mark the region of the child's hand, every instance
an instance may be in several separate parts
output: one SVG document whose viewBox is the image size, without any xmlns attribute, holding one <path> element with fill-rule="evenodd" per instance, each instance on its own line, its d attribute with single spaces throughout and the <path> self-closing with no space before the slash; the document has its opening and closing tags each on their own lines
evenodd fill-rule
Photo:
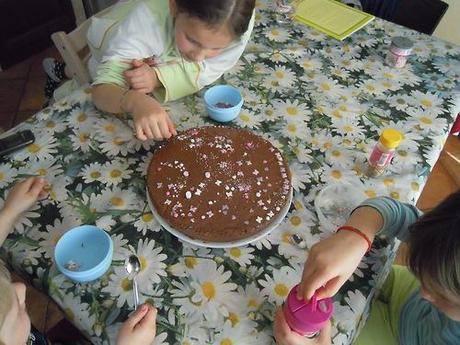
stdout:
<svg viewBox="0 0 460 345">
<path fill-rule="evenodd" d="M 147 304 L 143 304 L 124 322 L 119 331 L 116 344 L 119 345 L 129 345 L 133 344 L 140 345 L 150 345 L 153 343 L 156 333 L 156 320 L 157 310 L 153 307 Z"/>
<path fill-rule="evenodd" d="M 318 337 L 311 339 L 306 338 L 291 330 L 285 319 L 284 314 L 281 307 L 278 307 L 275 316 L 273 331 L 276 341 L 277 345 L 331 345 L 331 325 L 329 321 L 321 331 Z"/>
<path fill-rule="evenodd" d="M 27 179 L 16 184 L 9 192 L 4 204 L 3 208 L 4 212 L 8 213 L 15 217 L 26 211 L 36 202 L 38 198 L 43 198 L 48 194 L 44 189 L 46 182 L 43 178 L 35 177 L 31 177 Z"/>
<path fill-rule="evenodd" d="M 131 89 L 145 94 L 150 93 L 160 85 L 159 81 L 155 70 L 150 67 L 149 64 L 141 60 L 135 60 L 132 60 L 132 64 L 133 68 L 125 72 L 124 74 L 126 78 Z"/>
<path fill-rule="evenodd" d="M 141 140 L 154 139 L 158 140 L 167 139 L 177 134 L 173 123 L 166 112 L 157 101 L 148 96 L 137 94 L 144 97 L 138 99 L 134 103 L 132 114 L 134 121 L 135 131 L 137 138 Z"/>
<path fill-rule="evenodd" d="M 316 290 L 318 290 L 318 299 L 333 296 L 353 273 L 359 264 L 367 249 L 367 244 L 354 233 L 346 231 L 341 231 L 321 241 L 313 246 L 310 251 L 304 267 L 302 278 L 298 291 L 298 297 L 308 301 L 310 300 Z"/>
</svg>

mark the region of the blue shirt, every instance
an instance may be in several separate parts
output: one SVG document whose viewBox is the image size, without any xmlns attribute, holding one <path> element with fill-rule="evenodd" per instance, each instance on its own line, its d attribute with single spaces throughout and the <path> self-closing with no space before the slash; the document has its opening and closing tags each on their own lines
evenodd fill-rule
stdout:
<svg viewBox="0 0 460 345">
<path fill-rule="evenodd" d="M 460 344 L 460 322 L 452 320 L 440 311 L 435 308 L 430 302 L 422 298 L 418 292 L 411 295 L 404 303 L 402 307 L 399 323 L 399 341 L 401 345 L 451 345 Z M 408 229 L 411 224 L 415 222 L 422 213 L 413 205 L 405 204 L 386 197 L 365 200 L 360 206 L 367 206 L 375 208 L 383 217 L 384 224 L 378 235 L 389 237 L 396 237 L 401 240 L 406 240 L 408 236 Z"/>
</svg>

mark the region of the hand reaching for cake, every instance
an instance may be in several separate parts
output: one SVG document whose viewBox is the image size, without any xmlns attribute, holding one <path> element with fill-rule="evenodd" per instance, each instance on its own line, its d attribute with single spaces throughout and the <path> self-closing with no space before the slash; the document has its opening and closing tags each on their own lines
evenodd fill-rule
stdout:
<svg viewBox="0 0 460 345">
<path fill-rule="evenodd" d="M 127 93 L 126 96 L 127 111 L 131 112 L 134 120 L 134 130 L 138 139 L 143 140 L 151 139 L 160 140 L 167 139 L 177 134 L 175 127 L 169 116 L 160 104 L 159 102 L 147 95 L 132 90 Z"/>
</svg>

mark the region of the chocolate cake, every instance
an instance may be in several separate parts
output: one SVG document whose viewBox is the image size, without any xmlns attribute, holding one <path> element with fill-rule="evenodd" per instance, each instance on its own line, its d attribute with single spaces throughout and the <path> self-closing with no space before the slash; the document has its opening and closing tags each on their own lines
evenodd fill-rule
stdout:
<svg viewBox="0 0 460 345">
<path fill-rule="evenodd" d="M 155 152 L 149 166 L 147 180 L 149 196 L 154 207 L 163 220 L 176 230 L 181 232 L 191 238 L 211 242 L 226 242 L 244 239 L 259 233 L 272 224 L 288 205 L 291 189 L 289 170 L 280 152 L 266 140 L 246 130 L 220 126 L 195 128 L 183 132 L 168 141 Z"/>
</svg>

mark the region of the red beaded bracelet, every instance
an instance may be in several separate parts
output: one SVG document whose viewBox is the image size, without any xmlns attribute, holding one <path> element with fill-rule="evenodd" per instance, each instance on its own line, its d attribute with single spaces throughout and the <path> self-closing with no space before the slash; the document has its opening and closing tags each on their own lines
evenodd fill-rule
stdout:
<svg viewBox="0 0 460 345">
<path fill-rule="evenodd" d="M 350 226 L 342 226 L 338 228 L 336 232 L 338 232 L 342 230 L 345 230 L 350 231 L 355 233 L 361 237 L 367 242 L 368 248 L 366 251 L 367 254 L 370 250 L 372 245 L 372 243 L 368 236 L 365 234 L 360 230 L 354 227 Z"/>
</svg>

